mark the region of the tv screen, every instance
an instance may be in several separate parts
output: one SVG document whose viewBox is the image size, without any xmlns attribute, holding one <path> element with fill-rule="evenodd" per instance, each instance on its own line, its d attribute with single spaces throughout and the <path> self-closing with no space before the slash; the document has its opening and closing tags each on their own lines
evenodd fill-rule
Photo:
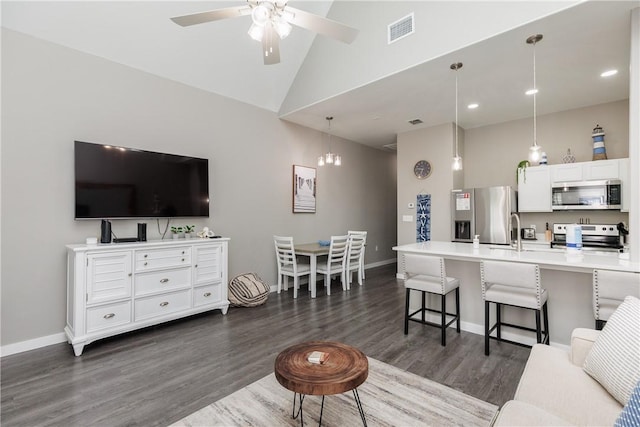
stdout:
<svg viewBox="0 0 640 427">
<path fill-rule="evenodd" d="M 208 171 L 208 159 L 161 153 L 122 147 L 75 141 L 75 219 L 187 217 L 209 217 Z"/>
</svg>

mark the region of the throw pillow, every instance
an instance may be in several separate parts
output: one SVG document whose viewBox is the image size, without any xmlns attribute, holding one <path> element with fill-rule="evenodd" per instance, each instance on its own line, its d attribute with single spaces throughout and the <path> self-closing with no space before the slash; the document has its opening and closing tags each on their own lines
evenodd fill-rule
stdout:
<svg viewBox="0 0 640 427">
<path fill-rule="evenodd" d="M 614 427 L 635 427 L 640 426 L 640 382 L 638 382 L 635 387 L 626 406 L 623 409 L 621 413 L 615 422 Z"/>
<path fill-rule="evenodd" d="M 586 358 L 583 368 L 587 373 L 597 381 L 622 405 L 626 405 L 634 388 L 640 379 L 640 299 L 628 295 L 624 301 L 614 312 L 596 340 Z"/>
<path fill-rule="evenodd" d="M 270 289 L 269 285 L 265 284 L 255 273 L 246 273 L 237 276 L 230 281 L 229 286 L 229 293 L 228 297 L 230 304 L 234 306 L 252 307 L 266 303 Z"/>
</svg>

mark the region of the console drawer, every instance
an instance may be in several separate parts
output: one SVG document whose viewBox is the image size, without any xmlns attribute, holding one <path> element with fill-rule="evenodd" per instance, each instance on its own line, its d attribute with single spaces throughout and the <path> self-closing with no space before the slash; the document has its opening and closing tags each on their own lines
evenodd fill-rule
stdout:
<svg viewBox="0 0 640 427">
<path fill-rule="evenodd" d="M 189 309 L 191 305 L 191 288 L 187 290 L 171 293 L 136 299 L 134 307 L 136 321 L 154 317 L 161 316 L 180 311 Z"/>
<path fill-rule="evenodd" d="M 191 265 L 191 247 L 176 247 L 174 248 L 167 248 L 144 250 L 136 251 L 135 260 L 135 267 L 136 271 L 144 271 L 163 268 L 167 268 Z"/>
<path fill-rule="evenodd" d="M 193 293 L 194 291 L 193 297 L 194 307 L 197 307 L 219 302 L 222 298 L 221 297 L 222 293 L 221 291 L 222 283 L 213 284 L 194 288 Z"/>
<path fill-rule="evenodd" d="M 87 331 L 88 333 L 100 330 L 123 325 L 131 322 L 131 301 L 124 301 L 124 302 L 100 306 L 87 308 L 86 313 Z"/>
<path fill-rule="evenodd" d="M 154 293 L 186 288 L 190 287 L 191 272 L 191 268 L 186 268 L 158 271 L 136 274 L 135 279 L 135 296 L 148 295 Z"/>
</svg>

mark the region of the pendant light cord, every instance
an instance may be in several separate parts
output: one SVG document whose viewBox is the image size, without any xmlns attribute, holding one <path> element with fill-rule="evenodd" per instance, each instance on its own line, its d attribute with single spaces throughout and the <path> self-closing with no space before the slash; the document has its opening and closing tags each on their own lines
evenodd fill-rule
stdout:
<svg viewBox="0 0 640 427">
<path fill-rule="evenodd" d="M 533 136 L 534 146 L 537 147 L 537 96 L 536 73 L 536 46 L 537 42 L 533 42 L 533 87 L 534 91 L 533 98 L 533 120 L 534 118 L 533 125 L 534 123 Z"/>
<path fill-rule="evenodd" d="M 458 148 L 458 66 L 455 71 L 456 71 L 455 76 L 455 130 L 456 154 L 456 158 L 459 157 Z"/>
</svg>

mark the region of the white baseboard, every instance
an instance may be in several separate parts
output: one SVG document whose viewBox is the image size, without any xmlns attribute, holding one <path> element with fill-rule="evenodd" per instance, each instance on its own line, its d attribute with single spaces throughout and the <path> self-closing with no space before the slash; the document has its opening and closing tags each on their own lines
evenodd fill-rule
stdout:
<svg viewBox="0 0 640 427">
<path fill-rule="evenodd" d="M 0 357 L 1 357 L 24 352 L 43 347 L 54 344 L 56 344 L 67 341 L 67 338 L 64 332 L 59 333 L 11 344 L 0 347 Z"/>
</svg>

